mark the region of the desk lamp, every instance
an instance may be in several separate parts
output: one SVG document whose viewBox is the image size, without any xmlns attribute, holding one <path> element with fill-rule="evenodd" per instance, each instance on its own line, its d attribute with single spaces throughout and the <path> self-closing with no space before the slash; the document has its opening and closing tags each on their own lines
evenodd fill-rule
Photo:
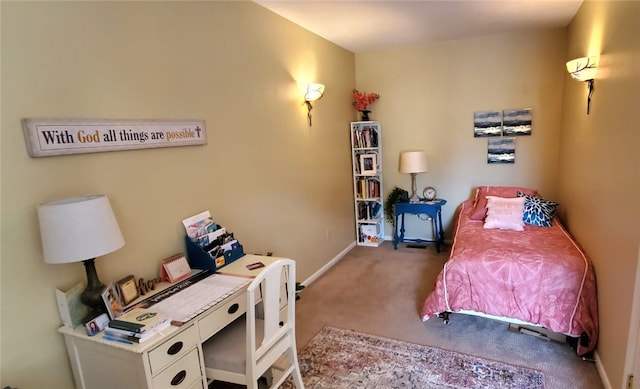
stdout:
<svg viewBox="0 0 640 389">
<path fill-rule="evenodd" d="M 420 200 L 417 194 L 416 179 L 417 172 L 418 173 L 426 172 L 428 167 L 427 163 L 426 154 L 422 151 L 405 151 L 400 153 L 399 168 L 400 173 L 406 173 L 411 174 L 412 186 L 412 193 L 410 199 L 409 198 L 410 203 L 418 203 Z"/>
<path fill-rule="evenodd" d="M 95 312 L 105 311 L 101 293 L 106 286 L 99 281 L 94 262 L 97 256 L 105 255 L 115 251 L 123 246 L 125 242 L 108 199 L 106 195 L 94 194 L 62 199 L 38 204 L 38 212 L 43 252 L 45 263 L 57 264 L 77 262 L 83 261 L 85 267 L 87 279 L 87 286 L 81 295 L 81 301 Z"/>
</svg>

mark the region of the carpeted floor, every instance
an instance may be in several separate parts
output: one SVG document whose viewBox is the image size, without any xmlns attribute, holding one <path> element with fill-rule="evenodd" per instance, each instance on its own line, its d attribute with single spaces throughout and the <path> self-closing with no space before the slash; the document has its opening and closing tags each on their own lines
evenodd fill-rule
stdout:
<svg viewBox="0 0 640 389">
<path fill-rule="evenodd" d="M 544 377 L 542 372 L 527 368 L 481 358 L 446 350 L 326 326 L 299 354 L 299 363 L 305 386 L 318 389 L 387 388 L 448 388 L 452 389 L 475 388 L 495 389 L 522 388 L 533 389 L 544 388 Z M 296 386 L 290 380 L 280 387 L 286 389 L 292 389 Z"/>
<path fill-rule="evenodd" d="M 424 249 L 407 248 L 403 243 L 394 251 L 392 242 L 385 242 L 378 248 L 356 247 L 330 269 L 302 291 L 296 305 L 296 336 L 298 349 L 302 351 L 324 327 L 339 328 L 457 352 L 480 358 L 503 362 L 540 371 L 544 374 L 545 389 L 603 389 L 602 384 L 594 363 L 582 360 L 569 345 L 544 340 L 531 336 L 510 332 L 506 323 L 467 315 L 451 314 L 450 324 L 446 325 L 440 319 L 431 319 L 426 322 L 420 320 L 419 313 L 428 294 L 432 290 L 436 277 L 449 255 L 447 246 L 438 255 L 432 245 Z M 214 383 L 211 388 L 218 389 L 239 387 L 231 384 Z"/>
<path fill-rule="evenodd" d="M 433 288 L 436 277 L 450 254 L 446 246 L 438 255 L 433 245 L 423 249 L 408 248 L 403 243 L 394 251 L 392 242 L 386 241 L 378 248 L 356 247 L 330 269 L 300 293 L 301 299 L 296 302 L 296 335 L 298 349 L 302 349 L 324 327 L 329 326 L 426 345 L 534 369 L 545 373 L 545 389 L 603 389 L 602 384 L 594 363 L 581 359 L 569 345 L 548 341 L 532 336 L 510 332 L 506 323 L 478 317 L 456 314 L 451 315 L 450 324 L 446 325 L 439 319 L 431 319 L 426 322 L 420 320 L 419 313 L 426 298 Z"/>
</svg>

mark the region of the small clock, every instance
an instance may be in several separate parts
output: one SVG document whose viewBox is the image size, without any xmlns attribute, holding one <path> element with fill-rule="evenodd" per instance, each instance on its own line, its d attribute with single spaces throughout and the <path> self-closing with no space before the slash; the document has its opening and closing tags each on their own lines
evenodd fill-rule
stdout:
<svg viewBox="0 0 640 389">
<path fill-rule="evenodd" d="M 432 201 L 436 199 L 437 195 L 436 189 L 430 186 L 429 186 L 424 189 L 423 194 L 424 198 L 428 201 Z"/>
</svg>

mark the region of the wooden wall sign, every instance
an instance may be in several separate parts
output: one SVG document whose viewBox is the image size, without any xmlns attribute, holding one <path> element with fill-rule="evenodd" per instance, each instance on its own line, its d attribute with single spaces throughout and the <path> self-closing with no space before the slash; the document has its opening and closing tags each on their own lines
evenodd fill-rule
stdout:
<svg viewBox="0 0 640 389">
<path fill-rule="evenodd" d="M 23 120 L 23 128 L 28 152 L 31 157 L 38 157 L 86 153 L 152 148 L 200 145 L 207 144 L 205 124 L 204 120 L 120 120 L 98 119 L 40 119 L 28 118 Z"/>
</svg>

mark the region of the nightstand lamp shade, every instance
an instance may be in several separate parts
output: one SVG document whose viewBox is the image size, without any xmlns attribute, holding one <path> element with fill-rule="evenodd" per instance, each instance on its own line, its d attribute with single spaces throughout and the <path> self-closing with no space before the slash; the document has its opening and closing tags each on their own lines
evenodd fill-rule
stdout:
<svg viewBox="0 0 640 389">
<path fill-rule="evenodd" d="M 424 151 L 406 151 L 400 153 L 399 170 L 402 173 L 411 174 L 412 186 L 412 193 L 410 199 L 411 203 L 419 202 L 419 198 L 417 194 L 416 177 L 417 173 L 420 173 L 428 171 L 428 167 L 426 155 Z"/>
<path fill-rule="evenodd" d="M 97 194 L 81 196 L 42 203 L 38 206 L 38 212 L 43 252 L 45 262 L 53 264 L 69 263 L 83 261 L 87 275 L 87 287 L 81 296 L 81 301 L 86 305 L 97 311 L 102 310 L 103 305 L 101 293 L 104 287 L 98 278 L 95 268 L 94 259 L 98 256 L 106 255 L 117 250 L 123 246 L 125 242 L 108 199 L 106 195 Z"/>
</svg>

